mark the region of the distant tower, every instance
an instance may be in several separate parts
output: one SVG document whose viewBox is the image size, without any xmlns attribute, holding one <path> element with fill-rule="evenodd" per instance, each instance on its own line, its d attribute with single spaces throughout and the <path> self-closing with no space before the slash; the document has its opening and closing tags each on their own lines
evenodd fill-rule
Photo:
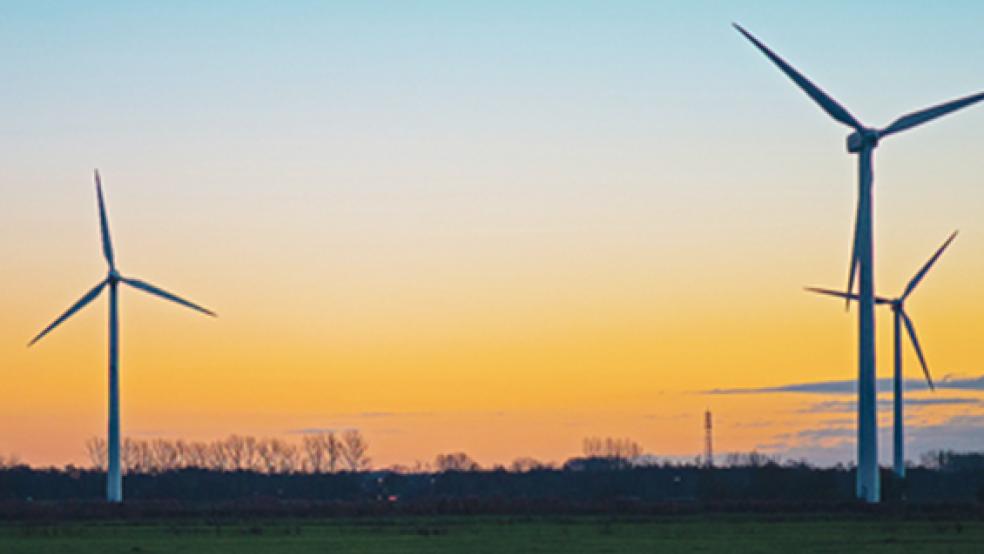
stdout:
<svg viewBox="0 0 984 554">
<path fill-rule="evenodd" d="M 712 429 L 712 415 L 709 409 L 705 413 L 705 442 L 704 463 L 705 467 L 713 467 L 714 463 L 713 456 Z"/>
</svg>

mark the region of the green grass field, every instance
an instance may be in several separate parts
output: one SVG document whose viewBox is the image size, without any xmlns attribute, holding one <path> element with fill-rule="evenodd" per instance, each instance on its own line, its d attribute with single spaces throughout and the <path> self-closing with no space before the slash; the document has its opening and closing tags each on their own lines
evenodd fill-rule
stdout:
<svg viewBox="0 0 984 554">
<path fill-rule="evenodd" d="M 5 554 L 112 553 L 401 553 L 598 553 L 655 552 L 734 553 L 740 552 L 781 553 L 907 552 L 980 553 L 984 547 L 984 522 L 977 520 L 890 520 L 857 516 L 798 516 L 784 519 L 771 516 L 711 516 L 646 518 L 554 517 L 480 517 L 412 518 L 349 520 L 282 520 L 235 522 L 209 525 L 191 522 L 54 524 L 26 523 L 0 523 L 0 552 Z"/>
</svg>

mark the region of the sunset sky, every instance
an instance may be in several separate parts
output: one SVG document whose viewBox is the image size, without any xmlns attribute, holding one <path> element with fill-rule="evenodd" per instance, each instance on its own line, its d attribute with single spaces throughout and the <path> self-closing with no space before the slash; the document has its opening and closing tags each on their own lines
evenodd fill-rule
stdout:
<svg viewBox="0 0 984 554">
<path fill-rule="evenodd" d="M 854 460 L 853 395 L 848 392 L 788 392 L 783 385 L 851 380 L 856 374 L 856 315 L 837 301 L 807 295 L 803 285 L 845 286 L 856 189 L 856 159 L 845 152 L 847 129 L 833 122 L 729 26 L 738 20 L 870 125 L 883 126 L 904 113 L 984 89 L 984 2 L 816 2 L 487 2 L 4 2 L 0 7 L 0 160 L 0 451 L 37 464 L 85 463 L 84 439 L 107 432 L 106 299 L 102 298 L 29 350 L 25 343 L 104 276 L 92 169 L 101 169 L 119 268 L 216 310 L 216 321 L 129 289 L 122 292 L 122 417 L 125 436 L 213 439 L 233 433 L 294 438 L 309 430 L 358 428 L 367 435 L 375 466 L 430 460 L 440 452 L 465 451 L 486 465 L 526 455 L 557 462 L 577 454 L 586 435 L 630 437 L 656 456 L 693 457 L 702 451 L 702 414 L 715 413 L 717 452 L 758 450 L 825 463 Z M 984 421 L 984 104 L 884 141 L 876 153 L 876 284 L 880 293 L 893 296 L 955 228 L 962 233 L 907 304 L 936 378 L 952 384 L 932 393 L 917 385 L 921 372 L 908 344 L 910 459 L 931 448 L 980 448 Z M 891 312 L 882 309 L 878 318 L 879 377 L 891 376 Z M 889 463 L 888 404 L 882 410 L 882 464 Z"/>
</svg>

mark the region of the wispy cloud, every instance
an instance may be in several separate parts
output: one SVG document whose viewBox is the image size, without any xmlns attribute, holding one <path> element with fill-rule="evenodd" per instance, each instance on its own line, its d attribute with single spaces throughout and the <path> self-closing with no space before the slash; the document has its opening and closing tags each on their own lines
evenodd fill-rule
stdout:
<svg viewBox="0 0 984 554">
<path fill-rule="evenodd" d="M 984 374 L 975 378 L 952 378 L 948 374 L 942 381 L 936 384 L 936 388 L 942 388 L 960 390 L 980 390 L 984 391 Z"/>
<path fill-rule="evenodd" d="M 954 398 L 905 398 L 905 407 L 915 407 L 945 405 L 982 405 L 984 401 L 978 398 L 962 397 Z M 806 413 L 846 413 L 855 412 L 857 405 L 855 400 L 833 400 L 816 403 L 800 411 Z M 893 400 L 889 398 L 878 399 L 878 410 L 891 410 L 893 406 Z"/>
<path fill-rule="evenodd" d="M 855 427 L 851 425 L 824 425 L 820 427 L 805 428 L 795 432 L 776 435 L 771 441 L 758 445 L 761 450 L 773 454 L 777 454 L 786 459 L 807 459 L 820 465 L 852 462 L 855 454 Z M 917 461 L 922 454 L 934 450 L 976 451 L 981 449 L 981 438 L 984 434 L 984 414 L 965 414 L 951 417 L 942 422 L 929 424 L 908 423 L 906 431 L 907 459 Z M 891 426 L 885 426 L 880 431 L 880 457 L 889 460 L 891 447 Z"/>
<path fill-rule="evenodd" d="M 355 428 L 333 427 L 310 427 L 308 428 L 290 429 L 285 432 L 288 434 L 313 435 L 327 433 L 337 433 L 349 430 L 355 430 Z"/>
<path fill-rule="evenodd" d="M 424 417 L 434 415 L 430 412 L 398 412 L 376 411 L 368 411 L 357 413 L 344 415 L 341 417 L 347 417 L 365 419 L 396 418 L 401 417 Z"/>
<path fill-rule="evenodd" d="M 723 395 L 750 394 L 799 393 L 824 394 L 854 394 L 857 390 L 857 380 L 832 380 L 789 384 L 771 387 L 760 387 L 716 389 L 702 391 L 703 394 Z M 935 383 L 937 389 L 963 390 L 984 391 L 984 375 L 976 377 L 964 378 L 958 378 L 947 376 Z M 905 388 L 909 391 L 928 390 L 928 386 L 924 380 L 918 379 L 905 379 Z M 877 388 L 881 391 L 890 391 L 892 387 L 892 378 L 882 378 L 877 380 Z"/>
<path fill-rule="evenodd" d="M 753 429 L 760 428 L 765 428 L 773 426 L 775 422 L 771 420 L 754 420 L 750 421 L 739 421 L 731 425 L 735 428 Z"/>
<path fill-rule="evenodd" d="M 782 439 L 793 440 L 797 442 L 807 441 L 810 442 L 821 442 L 832 439 L 846 439 L 854 436 L 854 429 L 850 427 L 824 427 L 822 428 L 814 428 L 802 430 L 793 434 L 780 435 L 778 438 Z"/>
</svg>

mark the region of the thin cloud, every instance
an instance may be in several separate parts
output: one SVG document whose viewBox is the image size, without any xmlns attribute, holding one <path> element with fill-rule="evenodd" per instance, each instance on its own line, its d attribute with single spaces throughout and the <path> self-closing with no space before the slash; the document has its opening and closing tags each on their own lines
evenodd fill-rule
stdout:
<svg viewBox="0 0 984 554">
<path fill-rule="evenodd" d="M 769 427 L 775 424 L 775 422 L 770 420 L 755 420 L 751 421 L 740 421 L 732 425 L 733 428 L 737 428 L 752 429 Z"/>
<path fill-rule="evenodd" d="M 760 449 L 772 455 L 778 455 L 785 459 L 806 459 L 818 465 L 833 465 L 837 463 L 851 463 L 856 453 L 855 430 L 853 425 L 835 425 L 802 429 L 793 433 L 784 433 L 772 437 L 772 441 L 759 445 Z M 926 424 L 908 423 L 906 429 L 906 441 L 907 459 L 917 461 L 923 453 L 936 450 L 973 451 L 980 450 L 981 438 L 984 434 L 984 414 L 965 414 L 951 417 L 940 423 Z M 880 428 L 880 456 L 884 459 L 889 459 L 891 452 L 891 426 Z"/>
<path fill-rule="evenodd" d="M 979 405 L 984 404 L 980 398 L 906 398 L 905 407 L 917 407 L 947 405 Z M 802 410 L 803 413 L 850 413 L 856 411 L 857 405 L 856 401 L 850 400 L 834 400 L 816 403 Z M 878 410 L 891 410 L 893 406 L 893 399 L 883 398 L 878 400 Z"/>
<path fill-rule="evenodd" d="M 720 388 L 702 391 L 702 394 L 720 395 L 795 393 L 826 394 L 855 394 L 857 390 L 857 380 L 832 380 L 789 384 L 771 387 L 727 388 Z M 935 384 L 937 389 L 961 390 L 984 391 L 984 375 L 976 377 L 966 378 L 954 378 L 948 375 Z M 924 380 L 918 379 L 905 379 L 905 388 L 910 391 L 928 390 L 928 386 Z M 877 387 L 879 391 L 891 391 L 894 381 L 890 378 L 882 378 L 877 380 Z"/>
<path fill-rule="evenodd" d="M 967 378 L 963 379 L 953 378 L 948 374 L 941 382 L 936 384 L 936 388 L 943 388 L 959 390 L 979 390 L 984 391 L 984 374 L 975 378 Z"/>
<path fill-rule="evenodd" d="M 813 441 L 820 442 L 833 439 L 847 439 L 853 437 L 855 433 L 854 429 L 850 427 L 826 427 L 822 428 L 807 429 L 797 432 L 794 436 L 788 438 L 794 438 L 800 441 Z M 781 435 L 780 438 L 787 438 Z"/>
<path fill-rule="evenodd" d="M 309 428 L 290 429 L 286 431 L 287 434 L 312 435 L 328 433 L 338 433 L 350 430 L 358 430 L 354 428 L 334 427 L 311 427 Z"/>
</svg>

